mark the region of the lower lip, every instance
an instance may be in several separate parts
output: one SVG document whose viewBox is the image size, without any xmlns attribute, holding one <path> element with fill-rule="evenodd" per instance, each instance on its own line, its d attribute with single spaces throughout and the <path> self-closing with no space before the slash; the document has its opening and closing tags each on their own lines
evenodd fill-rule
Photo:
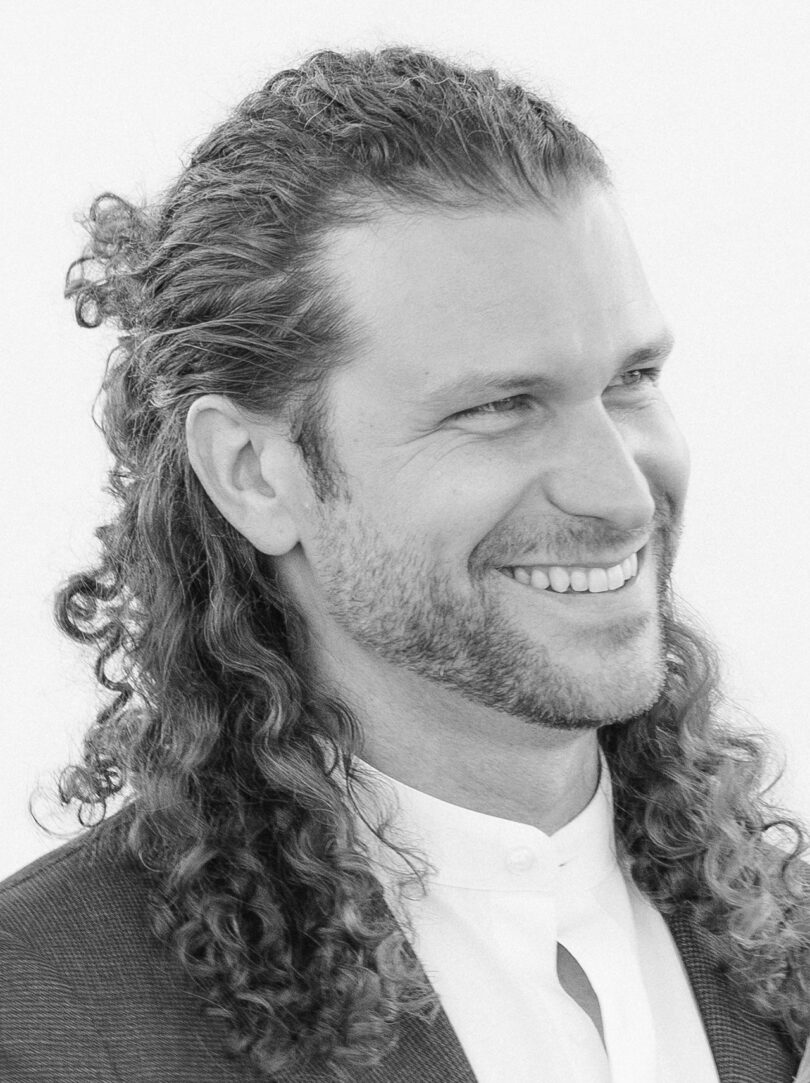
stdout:
<svg viewBox="0 0 810 1083">
<path fill-rule="evenodd" d="M 505 578 L 511 580 L 524 591 L 543 596 L 549 595 L 561 600 L 578 599 L 590 599 L 599 601 L 611 598 L 628 598 L 635 593 L 634 589 L 641 576 L 642 570 L 646 564 L 647 545 L 637 552 L 637 571 L 633 577 L 625 581 L 621 587 L 600 592 L 566 590 L 562 592 L 555 591 L 551 587 L 539 590 L 529 585 L 521 584 L 511 576 L 500 573 Z"/>
</svg>

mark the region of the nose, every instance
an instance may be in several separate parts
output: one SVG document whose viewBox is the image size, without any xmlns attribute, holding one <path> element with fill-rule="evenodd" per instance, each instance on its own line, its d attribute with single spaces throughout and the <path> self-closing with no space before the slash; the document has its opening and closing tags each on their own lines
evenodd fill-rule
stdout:
<svg viewBox="0 0 810 1083">
<path fill-rule="evenodd" d="M 655 505 L 650 486 L 635 457 L 631 434 L 623 430 L 608 413 L 601 401 L 576 404 L 556 418 L 554 452 L 544 473 L 546 497 L 563 512 L 571 516 L 599 518 L 619 529 L 629 531 L 647 528 L 653 519 Z"/>
</svg>

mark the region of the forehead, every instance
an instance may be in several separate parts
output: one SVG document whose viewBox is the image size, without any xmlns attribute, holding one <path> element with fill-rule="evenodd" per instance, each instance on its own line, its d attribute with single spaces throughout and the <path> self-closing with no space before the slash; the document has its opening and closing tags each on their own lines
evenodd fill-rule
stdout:
<svg viewBox="0 0 810 1083">
<path fill-rule="evenodd" d="M 573 374 L 583 364 L 609 365 L 661 335 L 664 326 L 620 213 L 609 193 L 596 189 L 551 211 L 538 206 L 524 209 L 484 208 L 462 212 L 387 212 L 372 222 L 336 231 L 326 240 L 325 255 L 328 269 L 358 337 L 353 360 L 338 377 L 408 395 L 430 387 L 430 381 L 474 370 L 487 371 L 495 378 L 518 365 L 538 366 L 540 376 Z"/>
</svg>

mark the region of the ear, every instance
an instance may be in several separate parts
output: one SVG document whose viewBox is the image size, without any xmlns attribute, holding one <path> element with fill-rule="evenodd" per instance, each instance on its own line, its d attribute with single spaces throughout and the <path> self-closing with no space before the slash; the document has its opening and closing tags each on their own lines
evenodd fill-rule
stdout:
<svg viewBox="0 0 810 1083">
<path fill-rule="evenodd" d="M 186 419 L 186 437 L 190 463 L 207 494 L 223 516 L 261 552 L 271 555 L 283 555 L 299 542 L 295 496 L 298 467 L 287 427 L 283 422 L 271 419 L 258 423 L 248 420 L 232 402 L 223 396 L 206 394 L 193 402 Z"/>
</svg>

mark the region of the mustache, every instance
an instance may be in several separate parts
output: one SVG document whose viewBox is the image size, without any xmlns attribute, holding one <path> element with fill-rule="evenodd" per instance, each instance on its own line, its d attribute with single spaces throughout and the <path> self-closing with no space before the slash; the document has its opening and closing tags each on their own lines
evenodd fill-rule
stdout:
<svg viewBox="0 0 810 1083">
<path fill-rule="evenodd" d="M 620 550 L 632 551 L 657 534 L 666 551 L 673 552 L 681 528 L 674 502 L 666 493 L 654 494 L 655 512 L 649 523 L 631 531 L 619 529 L 604 521 L 593 519 L 576 520 L 566 516 L 544 517 L 540 529 L 536 520 L 526 521 L 515 520 L 498 527 L 479 543 L 471 554 L 469 563 L 471 572 L 483 571 L 492 567 L 505 565 L 517 559 L 525 559 L 535 553 L 540 557 L 552 556 L 562 564 L 572 564 L 585 559 L 591 554 Z"/>
</svg>

